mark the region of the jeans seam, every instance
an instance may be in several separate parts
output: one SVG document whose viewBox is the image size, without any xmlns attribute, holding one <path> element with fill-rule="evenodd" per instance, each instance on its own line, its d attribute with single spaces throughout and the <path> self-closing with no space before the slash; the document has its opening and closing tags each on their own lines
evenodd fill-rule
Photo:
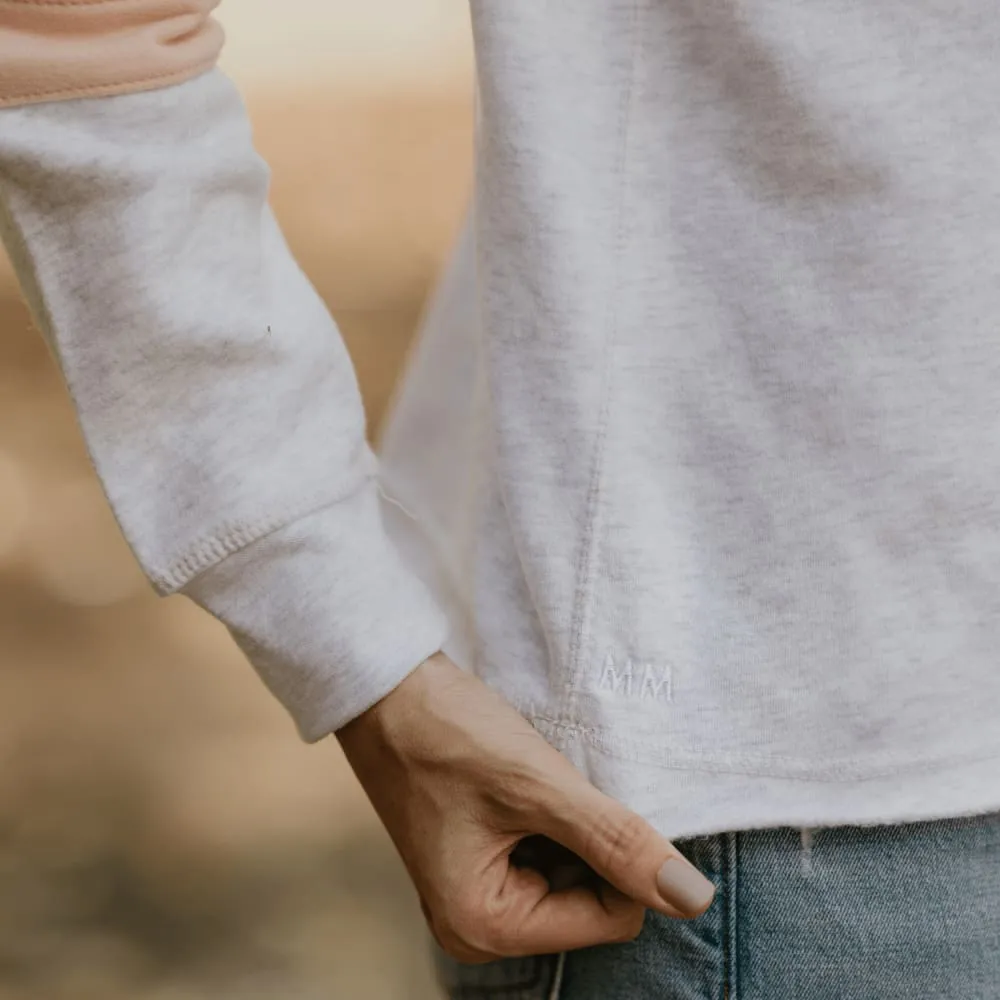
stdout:
<svg viewBox="0 0 1000 1000">
<path fill-rule="evenodd" d="M 739 1000 L 738 951 L 738 922 L 739 864 L 739 832 L 731 832 L 726 835 L 724 848 L 726 852 L 725 871 L 726 890 L 725 894 L 724 935 L 724 1000 Z"/>
<path fill-rule="evenodd" d="M 559 1000 L 562 993 L 562 985 L 568 953 L 564 952 L 558 955 L 551 987 L 547 1000 Z"/>
</svg>

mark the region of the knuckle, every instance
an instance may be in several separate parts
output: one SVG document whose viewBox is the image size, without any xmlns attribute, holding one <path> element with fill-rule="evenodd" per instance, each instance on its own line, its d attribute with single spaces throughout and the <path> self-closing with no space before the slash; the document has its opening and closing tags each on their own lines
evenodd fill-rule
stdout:
<svg viewBox="0 0 1000 1000">
<path fill-rule="evenodd" d="M 444 921 L 447 935 L 478 951 L 494 951 L 497 938 L 501 936 L 497 920 L 477 899 L 465 898 L 453 902 L 445 916 Z"/>
<path fill-rule="evenodd" d="M 441 936 L 435 935 L 435 940 L 442 951 L 451 959 L 464 965 L 479 965 L 493 960 L 493 956 L 470 947 L 458 938 L 446 934 Z"/>
<path fill-rule="evenodd" d="M 595 859 L 611 872 L 631 865 L 642 848 L 647 836 L 647 827 L 645 821 L 636 814 L 628 813 L 621 816 L 616 816 L 598 825 L 597 843 L 595 845 Z"/>
<path fill-rule="evenodd" d="M 488 938 L 490 948 L 495 954 L 505 957 L 515 957 L 522 954 L 523 948 L 522 935 L 518 926 L 508 921 L 493 919 L 489 927 Z"/>
<path fill-rule="evenodd" d="M 422 897 L 421 905 L 428 929 L 439 948 L 448 956 L 454 960 L 466 964 L 482 961 L 480 950 L 475 947 L 473 942 L 476 937 L 474 932 L 475 920 L 471 914 L 466 914 L 462 908 L 436 909 L 430 907 Z"/>
</svg>

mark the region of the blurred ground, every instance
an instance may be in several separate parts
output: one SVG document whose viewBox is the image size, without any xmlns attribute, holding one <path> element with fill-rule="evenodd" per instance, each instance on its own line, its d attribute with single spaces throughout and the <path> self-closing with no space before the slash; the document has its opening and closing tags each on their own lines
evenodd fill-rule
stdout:
<svg viewBox="0 0 1000 1000">
<path fill-rule="evenodd" d="M 63 387 L 4 270 L 0 266 L 0 1000 L 199 1000 L 313 1000 L 426 1000 L 435 996 L 421 921 L 401 867 L 332 743 L 305 748 L 219 627 L 182 599 L 154 600 L 131 560 L 92 476 Z M 233 74 L 245 84 L 261 148 L 274 167 L 274 202 L 294 250 L 336 315 L 356 361 L 373 427 L 381 414 L 424 299 L 464 208 L 471 159 L 471 107 L 464 47 L 451 72 L 420 75 L 418 59 L 407 69 L 368 77 L 358 68 L 301 81 L 284 69 L 262 87 L 252 71 L 262 29 L 241 36 L 235 25 Z M 430 22 L 448 13 L 431 1 Z M 396 24 L 393 46 L 406 43 Z"/>
</svg>

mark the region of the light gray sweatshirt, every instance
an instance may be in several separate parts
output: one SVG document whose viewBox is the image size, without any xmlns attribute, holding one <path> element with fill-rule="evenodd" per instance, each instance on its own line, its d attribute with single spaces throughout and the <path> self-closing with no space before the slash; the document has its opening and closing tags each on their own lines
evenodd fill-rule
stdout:
<svg viewBox="0 0 1000 1000">
<path fill-rule="evenodd" d="M 237 94 L 218 71 L 157 92 L 0 110 L 0 197 L 4 235 L 35 313 L 63 368 L 98 472 L 129 542 L 160 592 L 184 591 L 223 620 L 309 740 L 322 737 L 363 711 L 440 646 L 501 691 L 596 783 L 673 836 L 775 824 L 820 825 L 927 818 L 1000 809 L 1000 22 L 993 1 L 878 3 L 870 0 L 473 0 L 480 103 L 476 197 L 472 220 L 434 302 L 378 464 L 364 443 L 362 410 L 347 355 L 326 312 L 292 260 L 265 203 L 267 183 Z"/>
</svg>

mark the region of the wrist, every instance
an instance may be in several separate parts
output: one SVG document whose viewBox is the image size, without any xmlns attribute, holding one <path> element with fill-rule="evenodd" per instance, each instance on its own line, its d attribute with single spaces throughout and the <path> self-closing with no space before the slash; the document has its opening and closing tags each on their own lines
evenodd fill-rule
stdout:
<svg viewBox="0 0 1000 1000">
<path fill-rule="evenodd" d="M 454 673 L 458 670 L 443 653 L 437 653 L 424 661 L 385 696 L 335 733 L 336 738 L 349 757 L 356 751 L 375 743 L 384 745 L 391 741 L 391 735 L 407 728 L 406 721 L 421 713 L 420 706 L 427 703 L 427 691 L 434 682 Z"/>
</svg>

